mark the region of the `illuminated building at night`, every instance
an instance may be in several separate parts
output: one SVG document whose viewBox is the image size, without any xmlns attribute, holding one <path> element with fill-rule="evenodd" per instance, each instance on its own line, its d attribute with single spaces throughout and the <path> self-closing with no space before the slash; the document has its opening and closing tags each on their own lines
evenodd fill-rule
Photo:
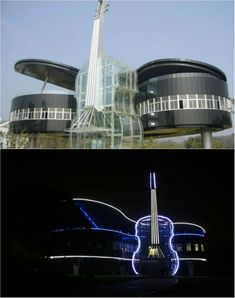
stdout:
<svg viewBox="0 0 235 298">
<path fill-rule="evenodd" d="M 16 134 L 23 133 L 62 133 L 70 138 L 70 148 L 97 148 L 101 149 L 124 148 L 136 148 L 141 147 L 142 139 L 152 136 L 165 137 L 195 134 L 201 134 L 204 148 L 212 148 L 212 133 L 232 127 L 231 114 L 231 101 L 228 93 L 227 78 L 223 71 L 212 65 L 198 61 L 183 59 L 161 59 L 148 62 L 136 70 L 132 69 L 126 64 L 116 60 L 104 54 L 103 45 L 103 27 L 104 15 L 108 9 L 108 0 L 99 0 L 94 21 L 89 62 L 80 69 L 50 61 L 35 59 L 27 59 L 18 61 L 15 65 L 15 70 L 20 73 L 44 81 L 41 93 L 21 95 L 13 98 L 10 114 L 10 131 Z M 56 92 L 49 93 L 43 91 L 47 82 L 68 89 L 63 94 Z"/>
<path fill-rule="evenodd" d="M 130 218 L 119 209 L 109 204 L 99 201 L 81 198 L 77 198 L 62 202 L 57 212 L 49 238 L 49 248 L 47 256 L 50 271 L 58 273 L 83 274 L 119 274 L 117 275 L 133 274 L 145 276 L 172 276 L 178 273 L 193 275 L 195 266 L 195 273 L 198 273 L 198 263 L 203 263 L 206 261 L 205 254 L 205 230 L 201 227 L 193 223 L 179 222 L 174 223 L 169 217 L 158 215 L 157 211 L 156 190 L 153 185 L 151 188 L 151 215 L 145 216 L 136 221 Z"/>
</svg>

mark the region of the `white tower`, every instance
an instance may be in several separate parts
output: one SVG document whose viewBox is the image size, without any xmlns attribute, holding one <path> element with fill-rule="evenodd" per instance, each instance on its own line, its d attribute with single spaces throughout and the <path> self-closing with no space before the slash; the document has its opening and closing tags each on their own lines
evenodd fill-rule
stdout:
<svg viewBox="0 0 235 298">
<path fill-rule="evenodd" d="M 143 131 L 142 124 L 139 117 L 136 113 L 134 105 L 134 96 L 138 91 L 137 72 L 127 65 L 104 54 L 103 45 L 103 28 L 104 16 L 108 9 L 108 0 L 99 0 L 94 20 L 89 62 L 81 68 L 77 76 L 75 84 L 75 95 L 77 99 L 77 110 L 76 119 L 73 120 L 70 130 L 71 136 L 71 144 L 73 148 L 104 149 L 132 148 L 140 145 L 142 141 Z"/>
<path fill-rule="evenodd" d="M 158 258 L 164 258 L 164 255 L 160 247 L 159 229 L 158 218 L 157 196 L 156 189 L 157 188 L 156 181 L 156 175 L 153 171 L 153 173 L 150 173 L 150 180 L 151 200 L 151 244 L 149 248 L 149 257 Z"/>
<path fill-rule="evenodd" d="M 103 54 L 103 26 L 104 16 L 105 12 L 107 12 L 109 4 L 108 5 L 108 0 L 99 0 L 94 22 L 93 27 L 93 32 L 90 52 L 90 56 L 88 70 L 87 89 L 86 94 L 85 107 L 94 107 L 98 110 L 99 110 L 99 106 L 96 100 L 97 96 L 96 95 L 97 82 L 98 76 L 98 58 L 102 56 Z"/>
</svg>

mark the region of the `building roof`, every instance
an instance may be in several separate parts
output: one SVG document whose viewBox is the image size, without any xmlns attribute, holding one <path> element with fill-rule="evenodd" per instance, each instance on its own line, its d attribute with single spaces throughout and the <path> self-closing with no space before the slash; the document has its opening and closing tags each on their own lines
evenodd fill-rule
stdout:
<svg viewBox="0 0 235 298">
<path fill-rule="evenodd" d="M 203 62 L 192 60 L 186 59 L 172 58 L 167 59 L 160 59 L 151 61 L 143 65 L 137 69 L 139 84 L 140 84 L 149 79 L 160 76 L 169 74 L 180 73 L 192 73 L 194 72 L 207 73 L 216 77 L 222 80 L 227 81 L 225 73 L 218 68 L 212 65 Z"/>
<path fill-rule="evenodd" d="M 47 82 L 61 87 L 67 89 L 75 91 L 75 80 L 77 75 L 79 71 L 77 68 L 60 63 L 55 62 L 47 60 L 37 59 L 23 59 L 25 60 L 20 60 L 15 63 L 15 71 L 22 74 L 32 77 L 39 80 L 45 81 L 48 77 Z"/>
</svg>

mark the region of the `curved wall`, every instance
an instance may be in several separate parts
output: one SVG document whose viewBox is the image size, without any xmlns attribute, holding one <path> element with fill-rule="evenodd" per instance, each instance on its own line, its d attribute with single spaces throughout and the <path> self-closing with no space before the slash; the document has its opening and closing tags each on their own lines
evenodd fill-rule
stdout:
<svg viewBox="0 0 235 298">
<path fill-rule="evenodd" d="M 46 93 L 42 93 L 40 94 L 34 94 L 22 95 L 14 98 L 12 101 L 10 116 L 10 131 L 15 133 L 26 132 L 24 133 L 49 132 L 64 132 L 64 130 L 70 128 L 71 121 L 76 111 L 76 101 L 73 94 Z"/>
<path fill-rule="evenodd" d="M 145 135 L 179 135 L 195 133 L 200 133 L 202 129 L 210 129 L 216 131 L 232 127 L 230 112 L 230 101 L 228 97 L 228 88 L 225 74 L 217 68 L 211 65 L 197 61 L 177 59 L 161 59 L 147 63 L 138 69 L 139 87 L 140 93 L 136 96 L 135 101 L 136 110 L 141 117 L 144 129 Z"/>
</svg>

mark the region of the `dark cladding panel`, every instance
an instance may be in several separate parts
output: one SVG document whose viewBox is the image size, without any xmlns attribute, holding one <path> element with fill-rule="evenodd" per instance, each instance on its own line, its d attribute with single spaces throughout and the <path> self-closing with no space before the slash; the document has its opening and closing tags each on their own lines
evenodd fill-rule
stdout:
<svg viewBox="0 0 235 298">
<path fill-rule="evenodd" d="M 25 108 L 33 108 L 50 107 L 65 108 L 69 108 L 76 109 L 76 100 L 73 95 L 67 94 L 52 94 L 42 93 L 40 94 L 24 95 L 16 97 L 12 100 L 11 111 L 12 111 Z"/>
<path fill-rule="evenodd" d="M 226 111 L 208 110 L 198 110 L 176 110 L 157 113 L 155 115 L 147 114 L 143 115 L 142 119 L 144 130 L 151 130 L 155 128 L 162 128 L 166 127 L 173 128 L 181 127 L 182 126 L 199 128 L 202 127 L 214 128 L 223 129 L 229 128 L 231 126 L 231 122 L 230 113 Z M 151 127 L 151 123 L 155 123 L 155 126 Z"/>
<path fill-rule="evenodd" d="M 227 83 L 216 78 L 210 77 L 205 77 L 205 74 L 201 77 L 197 75 L 198 76 L 190 76 L 171 78 L 170 77 L 156 81 L 155 83 L 151 82 L 151 85 L 155 84 L 157 92 L 157 96 L 162 96 L 182 94 L 211 94 L 219 96 L 228 97 L 228 92 Z"/>
<path fill-rule="evenodd" d="M 76 112 L 76 100 L 74 96 L 70 94 L 51 94 L 43 93 L 41 94 L 23 95 L 12 99 L 11 112 L 18 111 L 23 111 L 23 109 L 28 109 L 31 111 L 30 113 L 34 114 L 34 109 L 41 108 L 45 111 L 43 115 L 47 115 L 45 119 L 35 119 L 30 118 L 26 120 L 24 119 L 14 120 L 10 122 L 10 131 L 17 133 L 33 133 L 56 132 L 63 132 L 67 129 L 69 129 L 71 124 L 71 120 L 67 118 L 61 119 L 48 119 L 49 108 L 58 108 L 67 109 L 71 110 L 71 114 Z"/>
</svg>

